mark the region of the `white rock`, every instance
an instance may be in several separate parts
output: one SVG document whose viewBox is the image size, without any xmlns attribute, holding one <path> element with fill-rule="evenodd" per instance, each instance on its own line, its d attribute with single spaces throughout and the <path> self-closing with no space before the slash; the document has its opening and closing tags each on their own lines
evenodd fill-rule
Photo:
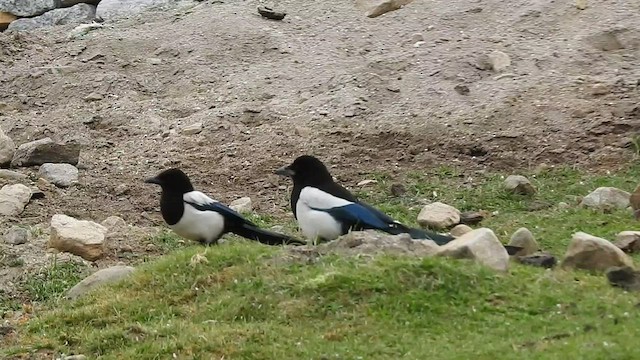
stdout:
<svg viewBox="0 0 640 360">
<path fill-rule="evenodd" d="M 78 182 L 78 169 L 74 166 L 70 164 L 59 163 L 46 163 L 41 165 L 39 169 L 39 176 L 59 187 L 68 187 Z"/>
<path fill-rule="evenodd" d="M 13 185 L 5 185 L 0 190 L 0 215 L 9 216 L 17 216 L 23 212 L 31 197 L 32 192 L 30 188 L 22 184 L 15 184 Z"/>
<path fill-rule="evenodd" d="M 511 60 L 509 56 L 505 53 L 500 51 L 494 51 L 488 55 L 489 60 L 492 66 L 492 69 L 497 72 L 501 72 L 508 68 L 511 64 Z"/>
<path fill-rule="evenodd" d="M 16 150 L 16 146 L 12 139 L 6 135 L 0 127 L 0 165 L 4 166 L 10 164 L 11 161 Z"/>
<path fill-rule="evenodd" d="M 610 242 L 583 232 L 577 232 L 574 235 L 562 262 L 562 267 L 576 268 L 580 269 L 598 271 L 604 271 L 611 267 L 622 266 L 629 266 L 633 267 L 633 260 L 620 249 Z"/>
<path fill-rule="evenodd" d="M 472 259 L 479 263 L 499 271 L 507 271 L 509 263 L 509 256 L 503 245 L 498 239 L 492 230 L 487 228 L 479 228 L 467 233 L 460 237 L 440 247 L 437 255 L 455 258 L 463 258 Z"/>
<path fill-rule="evenodd" d="M 599 187 L 591 193 L 584 197 L 581 203 L 581 206 L 593 208 L 618 208 L 622 209 L 627 208 L 630 204 L 630 193 L 613 187 Z"/>
<path fill-rule="evenodd" d="M 94 261 L 102 257 L 104 253 L 104 241 L 107 228 L 94 222 L 85 220 L 78 220 L 63 214 L 57 214 L 52 217 L 51 224 L 51 232 L 49 242 L 49 246 L 63 252 L 68 252 L 79 256 L 90 261 Z"/>
<path fill-rule="evenodd" d="M 640 251 L 640 231 L 623 231 L 617 234 L 615 245 L 622 250 L 627 253 L 636 253 Z"/>
<path fill-rule="evenodd" d="M 253 209 L 252 204 L 252 200 L 248 197 L 243 197 L 234 201 L 229 204 L 229 207 L 235 211 L 241 213 L 247 213 L 252 211 Z"/>
<path fill-rule="evenodd" d="M 86 294 L 90 291 L 100 286 L 111 283 L 114 283 L 127 277 L 136 269 L 130 266 L 114 266 L 108 268 L 102 269 L 88 276 L 69 290 L 66 295 L 66 298 L 71 299 L 76 299 Z"/>
<path fill-rule="evenodd" d="M 526 256 L 535 253 L 539 250 L 539 246 L 532 233 L 526 228 L 522 227 L 517 230 L 511 237 L 510 241 L 508 245 L 514 246 L 523 248 L 515 256 Z"/>
<path fill-rule="evenodd" d="M 463 224 L 459 224 L 454 227 L 449 231 L 450 235 L 457 238 L 467 233 L 472 231 L 473 229 L 467 225 Z"/>
<path fill-rule="evenodd" d="M 438 229 L 444 229 L 457 224 L 460 222 L 460 211 L 449 205 L 440 202 L 436 202 L 424 206 L 420 212 L 417 219 L 418 223 L 423 227 L 428 227 Z"/>
</svg>

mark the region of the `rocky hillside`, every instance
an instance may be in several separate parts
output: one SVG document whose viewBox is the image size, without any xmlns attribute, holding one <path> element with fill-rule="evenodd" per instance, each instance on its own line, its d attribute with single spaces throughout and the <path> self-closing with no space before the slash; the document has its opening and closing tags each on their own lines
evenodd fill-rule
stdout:
<svg viewBox="0 0 640 360">
<path fill-rule="evenodd" d="M 640 126 L 639 87 L 640 3 L 593 0 L 579 6 L 570 1 L 534 0 L 486 0 L 473 2 L 458 0 L 412 1 L 399 9 L 372 18 L 372 3 L 330 0 L 319 2 L 277 1 L 272 8 L 287 14 L 282 20 L 270 20 L 258 14 L 259 1 L 143 1 L 150 7 L 132 7 L 124 0 L 92 2 L 31 0 L 21 1 L 0 0 L 0 23 L 9 28 L 0 34 L 0 116 L 2 163 L 11 170 L 0 173 L 0 183 L 25 203 L 1 219 L 3 229 L 31 227 L 30 251 L 20 251 L 35 263 L 42 259 L 52 217 L 57 213 L 100 223 L 116 215 L 142 234 L 153 233 L 162 222 L 157 212 L 157 189 L 146 186 L 141 180 L 169 166 L 181 166 L 200 188 L 226 203 L 246 195 L 253 197 L 255 212 L 289 220 L 287 184 L 271 173 L 301 153 L 313 153 L 333 166 L 332 171 L 347 187 L 380 172 L 400 182 L 411 170 L 428 171 L 440 165 L 459 167 L 465 174 L 477 171 L 550 167 L 559 164 L 607 170 L 625 166 L 639 151 L 636 134 Z M 159 252 L 136 236 L 120 234 L 109 245 L 128 252 Z M 25 161 L 39 154 L 25 150 L 45 144 L 47 154 L 66 155 L 65 160 Z M 70 165 L 41 167 L 44 162 Z M 120 260 L 112 251 L 111 264 Z"/>
</svg>

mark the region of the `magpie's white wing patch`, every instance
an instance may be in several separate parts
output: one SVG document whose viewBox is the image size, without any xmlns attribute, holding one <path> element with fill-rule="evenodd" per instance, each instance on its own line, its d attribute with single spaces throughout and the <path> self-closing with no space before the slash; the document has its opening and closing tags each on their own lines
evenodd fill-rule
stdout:
<svg viewBox="0 0 640 360">
<path fill-rule="evenodd" d="M 200 205 L 204 205 L 208 204 L 217 203 L 217 201 L 211 198 L 205 194 L 201 192 L 197 191 L 193 191 L 186 193 L 183 195 L 183 199 L 185 202 L 198 204 Z"/>
<path fill-rule="evenodd" d="M 326 210 L 331 208 L 340 207 L 348 205 L 353 204 L 353 202 L 334 196 L 328 193 L 316 188 L 308 186 L 302 189 L 298 200 L 302 202 L 310 208 Z"/>
</svg>

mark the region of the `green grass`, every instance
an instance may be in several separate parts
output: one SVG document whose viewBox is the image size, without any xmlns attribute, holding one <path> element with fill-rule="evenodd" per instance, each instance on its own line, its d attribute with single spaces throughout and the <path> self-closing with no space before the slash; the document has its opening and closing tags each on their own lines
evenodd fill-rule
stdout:
<svg viewBox="0 0 640 360">
<path fill-rule="evenodd" d="M 56 298 L 83 279 L 88 273 L 85 266 L 79 263 L 70 261 L 68 262 L 57 262 L 55 258 L 50 265 L 45 267 L 35 274 L 28 277 L 24 283 L 24 287 L 30 299 L 34 301 L 45 301 Z"/>
<path fill-rule="evenodd" d="M 102 288 L 75 302 L 48 299 L 35 317 L 6 342 L 1 358 L 32 354 L 80 353 L 99 359 L 467 359 L 627 359 L 640 357 L 640 349 L 636 346 L 640 316 L 640 297 L 609 286 L 605 277 L 578 271 L 547 270 L 513 264 L 508 274 L 499 274 L 468 261 L 437 258 L 415 259 L 381 256 L 374 259 L 325 256 L 315 263 L 272 261 L 282 250 L 243 241 L 232 241 L 205 251 L 206 262 L 193 263 L 192 257 L 204 249 L 188 244 L 159 259 L 144 264 L 125 282 Z M 483 176 L 470 182 L 451 169 L 441 169 L 431 174 L 411 174 L 404 183 L 408 193 L 395 199 L 387 191 L 393 179 L 379 174 L 377 185 L 359 191 L 366 199 L 399 219 L 414 225 L 421 199 L 444 201 L 463 210 L 499 211 L 481 225 L 492 228 L 504 242 L 517 227 L 528 226 L 545 248 L 561 256 L 576 229 L 612 239 L 617 232 L 637 228 L 628 210 L 603 213 L 572 207 L 566 211 L 557 207 L 558 202 L 576 203 L 579 198 L 599 186 L 614 186 L 630 191 L 635 188 L 640 169 L 635 167 L 623 174 L 588 176 L 572 170 L 553 170 L 530 177 L 540 191 L 532 198 L 504 194 L 499 176 Z M 269 216 L 255 216 L 251 218 L 264 227 L 273 224 Z M 530 212 L 531 203 L 551 203 L 549 208 Z M 179 241 L 167 233 L 166 244 Z"/>
</svg>

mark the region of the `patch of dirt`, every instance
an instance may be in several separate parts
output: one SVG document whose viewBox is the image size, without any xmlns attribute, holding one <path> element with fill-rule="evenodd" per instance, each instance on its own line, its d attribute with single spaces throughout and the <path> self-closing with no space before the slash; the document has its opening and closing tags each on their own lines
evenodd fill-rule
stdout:
<svg viewBox="0 0 640 360">
<path fill-rule="evenodd" d="M 179 166 L 191 176 L 196 187 L 225 202 L 251 195 L 257 211 L 288 219 L 288 183 L 272 172 L 305 152 L 317 155 L 331 165 L 333 172 L 349 187 L 368 173 L 384 171 L 398 177 L 410 170 L 427 170 L 443 163 L 473 170 L 488 168 L 508 172 L 541 164 L 567 164 L 595 169 L 612 169 L 632 159 L 631 139 L 640 129 L 639 93 L 640 3 L 590 0 L 587 10 L 577 10 L 572 3 L 546 0 L 485 1 L 440 0 L 416 1 L 397 11 L 371 19 L 350 1 L 278 1 L 275 7 L 289 13 L 283 21 L 266 20 L 257 14 L 258 1 L 202 2 L 186 7 L 140 14 L 89 33 L 84 39 L 69 41 L 66 36 L 71 27 L 64 26 L 27 33 L 0 32 L 0 126 L 18 144 L 48 136 L 59 141 L 76 140 L 82 144 L 80 184 L 67 190 L 49 189 L 45 198 L 30 202 L 20 219 L 5 219 L 4 223 L 47 224 L 55 212 L 98 221 L 115 214 L 140 227 L 159 226 L 158 189 L 141 181 L 170 166 Z M 501 73 L 478 69 L 478 57 L 500 50 L 511 58 L 511 66 Z M 605 51 L 601 43 L 614 35 L 625 48 Z M 184 135 L 180 129 L 199 122 L 204 128 L 199 134 Z M 461 84 L 470 90 L 466 96 L 455 90 Z M 19 170 L 35 174 L 36 168 Z"/>
</svg>

